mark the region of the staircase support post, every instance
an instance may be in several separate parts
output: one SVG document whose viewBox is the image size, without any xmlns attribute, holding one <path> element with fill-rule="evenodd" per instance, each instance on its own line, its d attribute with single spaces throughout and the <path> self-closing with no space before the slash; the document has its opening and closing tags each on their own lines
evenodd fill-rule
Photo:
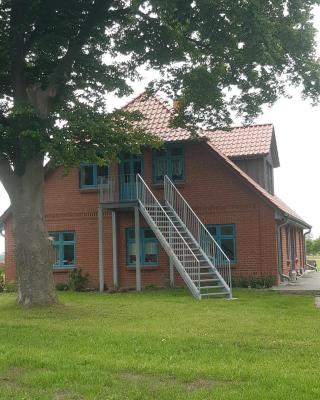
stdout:
<svg viewBox="0 0 320 400">
<path fill-rule="evenodd" d="M 113 285 L 116 290 L 119 286 L 118 264 L 117 243 L 117 228 L 116 213 L 115 211 L 111 211 L 112 223 L 112 250 L 113 270 Z"/>
<path fill-rule="evenodd" d="M 135 206 L 134 210 L 135 228 L 135 237 L 136 257 L 136 289 L 138 292 L 141 291 L 141 275 L 140 254 L 140 221 L 139 208 Z"/>
<path fill-rule="evenodd" d="M 174 263 L 172 258 L 170 258 L 170 266 L 169 264 L 170 272 L 170 287 L 174 288 L 175 287 L 174 270 Z"/>
<path fill-rule="evenodd" d="M 104 217 L 103 208 L 100 206 L 98 210 L 98 215 L 99 245 L 99 291 L 102 293 L 104 290 Z"/>
</svg>

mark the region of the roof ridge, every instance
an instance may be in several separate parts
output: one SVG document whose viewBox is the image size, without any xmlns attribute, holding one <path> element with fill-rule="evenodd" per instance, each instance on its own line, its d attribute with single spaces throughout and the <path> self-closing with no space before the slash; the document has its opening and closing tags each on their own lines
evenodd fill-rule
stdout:
<svg viewBox="0 0 320 400">
<path fill-rule="evenodd" d="M 146 90 L 144 90 L 144 91 L 139 94 L 138 94 L 135 96 L 129 101 L 124 105 L 120 108 L 123 109 L 124 109 L 131 105 L 137 100 L 145 95 L 146 95 L 150 98 L 152 98 L 159 102 L 160 104 L 166 108 L 166 110 L 170 112 L 171 113 L 173 113 L 173 109 L 165 99 L 161 97 L 158 92 L 153 95 L 151 93 L 150 96 Z"/>
<path fill-rule="evenodd" d="M 145 94 L 146 94 L 146 90 L 145 90 L 139 94 L 136 95 L 130 100 L 125 104 L 123 106 L 122 105 L 120 109 L 123 109 L 127 107 L 133 103 L 135 101 L 141 97 Z"/>
<path fill-rule="evenodd" d="M 172 106 L 171 107 L 169 103 L 168 103 L 166 99 L 162 98 L 160 94 L 158 93 L 156 93 L 154 97 L 157 100 L 161 103 L 161 105 L 165 106 L 167 110 L 171 112 L 172 114 L 174 110 Z"/>
<path fill-rule="evenodd" d="M 242 125 L 238 125 L 234 126 L 226 127 L 227 129 L 220 128 L 214 129 L 205 129 L 202 131 L 207 132 L 213 133 L 216 132 L 229 132 L 236 129 L 251 129 L 256 127 L 267 126 L 274 127 L 273 123 L 266 123 L 264 124 L 260 124 Z"/>
</svg>

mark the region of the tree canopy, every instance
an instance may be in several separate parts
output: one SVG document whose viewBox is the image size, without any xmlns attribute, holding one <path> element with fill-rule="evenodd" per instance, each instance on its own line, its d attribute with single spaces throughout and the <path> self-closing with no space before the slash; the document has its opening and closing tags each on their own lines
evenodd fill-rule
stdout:
<svg viewBox="0 0 320 400">
<path fill-rule="evenodd" d="M 130 117 L 124 121 L 122 112 L 106 113 L 105 94 L 111 92 L 122 97 L 131 93 L 130 81 L 138 78 L 137 67 L 153 68 L 161 72 L 162 79 L 152 86 L 164 90 L 173 98 L 179 98 L 180 114 L 175 122 L 182 124 L 188 121 L 201 121 L 212 127 L 229 124 L 231 108 L 247 119 L 260 113 L 262 104 L 271 104 L 286 91 L 287 85 L 301 85 L 305 95 L 318 102 L 320 89 L 319 65 L 315 52 L 315 30 L 312 24 L 312 8 L 318 1 L 283 0 L 235 2 L 231 0 L 199 0 L 195 1 L 167 0 L 136 1 L 132 0 L 2 0 L 0 6 L 0 146 L 2 163 L 8 160 L 18 174 L 23 173 L 25 161 L 39 154 L 46 154 L 59 163 L 73 164 L 88 158 L 96 158 L 96 146 L 107 159 L 121 148 L 150 140 L 139 131 L 129 129 Z"/>
</svg>

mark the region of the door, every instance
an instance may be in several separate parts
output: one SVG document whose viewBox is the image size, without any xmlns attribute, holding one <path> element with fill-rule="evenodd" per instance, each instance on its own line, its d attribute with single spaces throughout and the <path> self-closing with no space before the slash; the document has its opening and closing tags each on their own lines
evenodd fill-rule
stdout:
<svg viewBox="0 0 320 400">
<path fill-rule="evenodd" d="M 143 173 L 142 169 L 143 165 L 141 156 L 137 156 L 126 154 L 121 157 L 120 170 L 119 182 L 120 192 L 120 200 L 125 201 L 136 200 L 136 175 Z"/>
</svg>

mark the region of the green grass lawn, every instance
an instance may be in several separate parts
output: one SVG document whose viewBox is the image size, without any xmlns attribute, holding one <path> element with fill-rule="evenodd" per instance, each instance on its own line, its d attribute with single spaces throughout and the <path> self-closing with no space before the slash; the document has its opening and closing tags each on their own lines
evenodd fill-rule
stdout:
<svg viewBox="0 0 320 400">
<path fill-rule="evenodd" d="M 61 305 L 47 309 L 22 310 L 15 305 L 14 294 L 0 294 L 0 399 L 59 399 L 154 399 L 203 399 L 233 399 L 257 400 L 268 399 L 320 399 L 319 373 L 320 367 L 320 310 L 315 308 L 313 297 L 286 295 L 265 291 L 236 290 L 235 294 L 239 299 L 231 302 L 223 299 L 196 301 L 184 290 L 167 291 L 147 291 L 140 294 L 132 293 L 101 295 L 94 293 L 62 293 L 60 297 Z"/>
</svg>

